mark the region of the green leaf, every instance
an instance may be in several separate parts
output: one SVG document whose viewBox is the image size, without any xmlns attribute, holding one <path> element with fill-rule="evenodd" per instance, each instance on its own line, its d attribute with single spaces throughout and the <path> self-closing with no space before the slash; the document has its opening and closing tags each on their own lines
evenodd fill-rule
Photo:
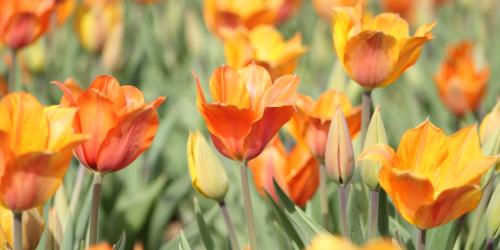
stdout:
<svg viewBox="0 0 500 250">
<path fill-rule="evenodd" d="M 211 250 L 214 249 L 214 244 L 209 228 L 208 228 L 201 212 L 201 210 L 197 199 L 195 197 L 194 202 L 196 216 L 196 220 L 198 227 L 198 228 L 202 241 L 205 246 L 207 250 Z"/>
<path fill-rule="evenodd" d="M 179 244 L 179 250 L 191 250 L 191 247 L 190 247 L 188 242 L 182 230 L 181 232 L 181 240 Z"/>
<path fill-rule="evenodd" d="M 123 250 L 125 249 L 126 241 L 126 235 L 124 231 L 123 231 L 120 237 L 117 242 L 117 243 L 114 244 L 113 249 L 114 250 Z"/>
<path fill-rule="evenodd" d="M 463 218 L 459 219 L 441 226 L 431 230 L 427 230 L 430 232 L 430 239 L 426 246 L 429 249 L 452 249 L 459 234 L 463 226 Z"/>
<path fill-rule="evenodd" d="M 267 199 L 271 205 L 272 210 L 274 211 L 282 227 L 281 227 L 286 233 L 297 245 L 300 249 L 304 249 L 304 242 L 306 239 L 301 238 L 301 237 L 297 232 L 293 226 L 291 221 L 288 218 L 282 209 L 274 200 L 268 192 L 266 190 Z"/>
<path fill-rule="evenodd" d="M 354 184 L 350 184 L 350 188 L 348 196 L 347 212 L 349 228 L 350 228 L 351 238 L 352 241 L 358 244 L 364 244 L 364 230 L 363 226 L 367 224 L 367 220 L 366 211 L 368 211 L 367 196 L 365 192 L 366 190 L 365 186 L 360 183 L 358 185 Z M 361 189 L 364 188 L 365 190 Z"/>
</svg>

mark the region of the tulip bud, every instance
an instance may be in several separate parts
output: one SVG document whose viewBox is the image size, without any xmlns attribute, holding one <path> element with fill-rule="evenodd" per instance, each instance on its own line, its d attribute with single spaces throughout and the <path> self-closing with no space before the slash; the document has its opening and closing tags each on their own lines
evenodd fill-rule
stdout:
<svg viewBox="0 0 500 250">
<path fill-rule="evenodd" d="M 384 124 L 380 112 L 380 108 L 381 107 L 377 106 L 369 124 L 367 131 L 366 137 L 363 148 L 367 148 L 370 146 L 377 144 L 387 144 L 387 137 Z M 371 161 L 370 160 L 366 160 L 359 163 L 361 174 L 362 179 L 368 186 L 370 190 L 374 190 L 378 189 L 379 185 L 379 173 L 381 165 L 380 163 Z"/>
<path fill-rule="evenodd" d="M 330 177 L 339 185 L 344 185 L 349 182 L 354 172 L 354 155 L 352 143 L 348 127 L 344 115 L 340 106 L 337 106 L 330 125 L 325 152 L 325 159 L 326 169 Z"/>
<path fill-rule="evenodd" d="M 500 185 L 496 185 L 496 187 L 486 211 L 486 230 L 488 238 L 494 239 L 499 237 L 500 235 L 500 213 L 499 215 L 500 207 Z"/>
<path fill-rule="evenodd" d="M 199 131 L 190 132 L 187 145 L 187 152 L 189 172 L 191 176 L 193 187 L 205 197 L 219 201 L 223 199 L 228 189 L 228 180 L 224 169 L 220 161 L 215 154 L 204 137 Z"/>
</svg>

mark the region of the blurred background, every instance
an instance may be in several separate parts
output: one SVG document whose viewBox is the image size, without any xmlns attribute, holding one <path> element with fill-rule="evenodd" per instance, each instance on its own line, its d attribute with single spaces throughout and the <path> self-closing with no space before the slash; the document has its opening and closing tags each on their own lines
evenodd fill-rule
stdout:
<svg viewBox="0 0 500 250">
<path fill-rule="evenodd" d="M 225 63 L 223 42 L 208 30 L 203 17 L 203 0 L 171 0 L 141 1 L 124 0 L 115 2 L 104 18 L 96 19 L 84 15 L 87 7 L 77 1 L 67 1 L 61 20 L 54 21 L 49 32 L 36 42 L 18 52 L 18 60 L 20 67 L 16 74 L 24 89 L 36 95 L 46 104 L 58 103 L 61 93 L 50 81 L 72 78 L 85 87 L 99 74 L 113 74 L 120 82 L 139 86 L 148 101 L 160 95 L 166 96 L 167 102 L 160 109 L 160 126 L 153 145 L 129 167 L 115 174 L 104 177 L 99 238 L 114 244 L 125 231 L 127 249 L 177 249 L 181 229 L 193 249 L 203 249 L 196 222 L 196 210 L 201 211 L 213 235 L 215 249 L 229 248 L 225 229 L 216 204 L 196 194 L 191 185 L 186 162 L 186 141 L 189 130 L 201 129 L 206 135 L 206 128 L 195 105 L 195 83 L 191 74 L 192 69 L 200 76 L 203 85 L 207 88 L 209 77 L 215 68 Z M 395 147 L 403 132 L 429 117 L 433 123 L 451 133 L 459 127 L 479 121 L 495 104 L 500 92 L 500 3 L 496 0 L 468 0 L 424 1 L 408 0 L 411 12 L 401 13 L 409 20 L 411 33 L 422 24 L 437 20 L 437 25 L 433 31 L 434 39 L 424 46 L 420 59 L 391 86 L 373 91 L 374 103 L 382 106 L 382 112 L 390 143 Z M 338 62 L 333 48 L 330 21 L 318 15 L 311 0 L 303 0 L 296 12 L 277 26 L 287 40 L 297 32 L 302 34 L 302 43 L 308 50 L 300 59 L 295 73 L 301 78 L 300 92 L 316 98 L 325 90 L 335 88 L 347 93 L 355 105 L 360 105 L 362 90 L 357 84 L 351 82 Z M 473 45 L 474 64 L 478 69 L 489 68 L 489 79 L 477 109 L 459 118 L 447 108 L 440 96 L 434 78 L 451 47 L 467 40 Z M 85 238 L 89 213 L 91 177 L 87 172 L 83 180 L 82 192 L 64 235 L 62 249 L 77 249 Z M 246 233 L 236 163 L 223 159 L 231 182 L 226 200 L 241 241 Z M 268 221 L 269 205 L 254 191 L 254 207 L 256 211 L 259 240 L 286 248 L 285 238 L 277 232 L 278 225 Z M 67 174 L 64 186 L 47 206 L 46 214 L 53 205 L 60 215 L 69 209 L 79 165 L 75 162 Z M 5 77 L 13 60 L 8 48 L 1 48 L 0 81 L 5 95 Z M 373 0 L 368 2 L 368 9 L 375 14 L 382 12 L 387 6 Z M 316 210 L 310 209 L 309 214 L 316 219 L 320 216 Z M 38 249 L 44 249 L 46 233 Z"/>
</svg>

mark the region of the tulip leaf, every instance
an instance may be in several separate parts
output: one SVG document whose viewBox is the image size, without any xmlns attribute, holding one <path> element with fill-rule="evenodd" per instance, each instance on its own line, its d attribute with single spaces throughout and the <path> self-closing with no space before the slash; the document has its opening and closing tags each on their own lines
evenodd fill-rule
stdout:
<svg viewBox="0 0 500 250">
<path fill-rule="evenodd" d="M 399 224 L 399 222 L 395 219 L 391 217 L 389 217 L 389 225 L 392 230 L 391 235 L 398 241 L 401 246 L 405 246 L 406 249 L 414 249 L 413 241 L 412 240 L 412 236 L 403 225 Z"/>
<path fill-rule="evenodd" d="M 125 249 L 126 241 L 126 235 L 125 231 L 123 231 L 120 237 L 117 242 L 113 245 L 113 250 L 123 250 Z"/>
<path fill-rule="evenodd" d="M 195 197 L 194 202 L 196 216 L 196 220 L 201 238 L 204 245 L 207 250 L 211 250 L 214 249 L 214 244 L 209 228 L 208 228 L 201 212 L 201 210 L 197 199 Z"/>
<path fill-rule="evenodd" d="M 185 236 L 183 231 L 181 231 L 181 240 L 179 244 L 179 250 L 191 250 L 191 248 Z"/>
<path fill-rule="evenodd" d="M 427 245 L 428 249 L 452 249 L 459 234 L 462 228 L 463 228 L 464 218 L 459 219 L 454 221 L 438 227 L 431 230 L 429 230 L 430 234 L 430 239 Z"/>
<path fill-rule="evenodd" d="M 364 241 L 364 234 L 363 225 L 367 225 L 367 219 L 365 211 L 368 211 L 368 207 L 366 202 L 368 199 L 362 189 L 366 186 L 360 185 L 351 184 L 348 196 L 347 210 L 347 214 L 348 220 L 352 241 L 358 244 L 362 244 Z"/>
</svg>

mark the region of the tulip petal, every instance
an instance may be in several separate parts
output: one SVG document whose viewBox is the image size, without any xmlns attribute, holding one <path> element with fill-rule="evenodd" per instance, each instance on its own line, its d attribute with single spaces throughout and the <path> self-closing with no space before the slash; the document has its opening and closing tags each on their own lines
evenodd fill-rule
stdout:
<svg viewBox="0 0 500 250">
<path fill-rule="evenodd" d="M 232 68 L 228 66 L 224 66 L 216 69 L 212 76 L 210 80 L 210 88 L 211 94 L 215 102 L 222 104 L 230 105 L 234 105 L 238 108 L 248 108 L 250 103 L 249 93 L 242 78 L 237 71 Z"/>
<path fill-rule="evenodd" d="M 332 24 L 333 24 L 333 36 L 334 46 L 336 50 L 339 60 L 343 61 L 345 54 L 345 48 L 348 41 L 350 31 L 353 27 L 355 22 L 352 15 L 348 12 L 349 8 L 336 8 L 334 11 L 334 16 Z"/>
<path fill-rule="evenodd" d="M 263 92 L 262 103 L 263 107 L 276 107 L 288 105 L 293 105 L 295 101 L 295 98 L 297 94 L 297 87 L 300 80 L 298 76 L 289 75 L 285 75 L 278 78 L 270 87 L 266 89 L 264 93 Z"/>
<path fill-rule="evenodd" d="M 82 135 L 75 135 L 72 126 L 77 109 L 75 108 L 68 108 L 54 105 L 44 108 L 44 113 L 48 121 L 50 130 L 50 134 L 48 144 L 48 149 L 57 152 L 76 139 Z"/>
<path fill-rule="evenodd" d="M 395 38 L 399 41 L 409 37 L 409 27 L 407 22 L 397 14 L 393 13 L 382 13 L 373 18 L 371 23 L 372 25 L 371 29 L 374 30 L 381 31 L 385 34 L 391 36 Z"/>
<path fill-rule="evenodd" d="M 94 79 L 94 80 L 89 87 L 89 90 L 92 89 L 99 91 L 102 95 L 109 99 L 113 104 L 114 109 L 117 114 L 124 114 L 125 112 L 124 107 L 126 107 L 127 102 L 125 94 L 124 94 L 118 81 L 113 77 L 109 75 L 101 75 Z"/>
<path fill-rule="evenodd" d="M 346 53 L 344 56 L 343 60 L 346 70 L 353 80 L 354 80 L 365 88 L 371 89 L 379 85 L 390 75 L 394 68 L 398 58 L 399 50 L 396 39 L 381 32 L 373 31 L 363 31 L 348 40 L 345 49 Z"/>
<path fill-rule="evenodd" d="M 352 109 L 349 113 L 346 113 L 346 119 L 350 134 L 351 138 L 355 138 L 359 133 L 361 129 L 361 120 L 362 112 L 361 107 L 357 106 Z"/>
<path fill-rule="evenodd" d="M 346 114 L 350 114 L 352 107 L 351 103 L 348 96 L 340 91 L 334 90 L 329 90 L 320 95 L 316 103 L 313 110 L 308 114 L 311 116 L 319 119 L 323 122 L 328 121 L 326 120 L 331 120 L 333 115 L 334 115 L 335 107 L 340 106 L 342 110 L 342 112 Z"/>
<path fill-rule="evenodd" d="M 297 144 L 292 150 L 287 160 L 285 171 L 286 181 L 291 198 L 298 206 L 304 207 L 309 200 L 314 196 L 319 184 L 319 163 L 310 153 L 306 146 L 304 145 Z"/>
<path fill-rule="evenodd" d="M 440 194 L 435 201 L 430 204 L 422 206 L 416 210 L 415 219 L 416 224 L 419 228 L 424 229 L 435 227 L 441 225 L 458 218 L 464 214 L 476 208 L 481 198 L 481 189 L 477 186 L 467 185 L 452 189 L 446 190 Z"/>
<path fill-rule="evenodd" d="M 157 111 L 152 107 L 146 107 L 148 108 L 139 109 L 127 114 L 111 129 L 109 131 L 99 147 L 99 153 L 97 159 L 98 170 L 102 173 L 117 171 L 127 166 L 131 163 L 145 150 L 151 145 L 157 130 L 159 121 Z"/>
<path fill-rule="evenodd" d="M 123 93 L 125 96 L 127 108 L 127 113 L 128 113 L 141 107 L 144 106 L 145 102 L 143 94 L 139 89 L 133 86 L 127 85 L 126 86 L 122 86 L 121 89 Z"/>
<path fill-rule="evenodd" d="M 26 12 L 21 13 L 17 14 L 10 18 L 3 31 L 4 42 L 10 47 L 14 49 L 19 49 L 29 44 L 37 39 L 42 33 L 42 28 L 39 17 L 34 13 Z"/>
<path fill-rule="evenodd" d="M 66 106 L 68 105 L 72 106 L 76 106 L 76 103 L 78 98 L 84 91 L 71 77 L 63 82 L 55 81 L 51 82 L 51 83 L 56 85 L 63 93 L 63 97 L 62 97 L 60 102 L 61 104 Z"/>
<path fill-rule="evenodd" d="M 384 144 L 375 144 L 369 146 L 365 148 L 361 154 L 358 157 L 357 161 L 372 161 L 376 163 L 380 163 L 381 166 L 386 167 L 393 167 L 396 161 L 397 161 L 396 156 L 393 149 L 389 146 Z"/>
<path fill-rule="evenodd" d="M 269 74 L 266 69 L 261 66 L 259 66 L 253 63 L 239 70 L 239 73 L 245 85 L 249 95 L 252 103 L 251 102 L 252 107 L 256 110 L 260 110 L 264 106 L 258 106 L 261 105 L 261 99 L 267 89 L 272 85 L 271 78 Z"/>
</svg>

